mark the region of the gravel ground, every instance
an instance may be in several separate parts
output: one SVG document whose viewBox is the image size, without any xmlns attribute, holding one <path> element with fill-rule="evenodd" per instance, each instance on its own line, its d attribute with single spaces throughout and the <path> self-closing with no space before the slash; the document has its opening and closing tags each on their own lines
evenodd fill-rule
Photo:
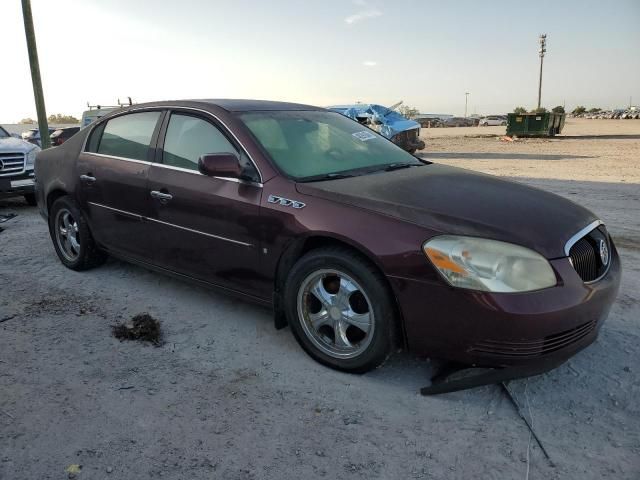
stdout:
<svg viewBox="0 0 640 480">
<path fill-rule="evenodd" d="M 554 153 L 540 151 L 549 145 L 530 141 L 505 145 L 492 138 L 474 139 L 442 138 L 428 146 L 430 159 L 510 176 L 580 202 L 602 215 L 620 248 L 624 269 L 621 291 L 598 340 L 556 371 L 511 384 L 552 458 L 553 466 L 543 455 L 502 390 L 495 385 L 429 398 L 420 396 L 417 389 L 427 384 L 432 368 L 430 361 L 398 353 L 382 368 L 362 376 L 339 373 L 316 364 L 298 347 L 288 330 L 274 331 L 270 311 L 115 260 L 94 271 L 79 273 L 65 269 L 56 259 L 43 219 L 19 200 L 0 200 L 0 213 L 15 212 L 19 216 L 3 225 L 0 242 L 0 479 L 66 479 L 69 465 L 82 465 L 75 478 L 101 479 L 169 478 L 173 479 L 448 478 L 638 479 L 640 475 L 640 348 L 638 291 L 640 286 L 640 182 L 631 172 L 588 181 L 574 180 L 603 172 L 585 172 L 575 150 L 585 145 L 574 139 L 554 140 Z M 163 346 L 119 341 L 111 336 L 111 326 L 146 311 L 161 321 L 166 339 Z M 583 139 L 594 144 L 604 170 L 609 164 L 605 153 L 625 149 L 613 162 L 638 162 L 638 145 L 627 144 L 632 138 Z M 548 163 L 512 155 L 533 154 L 563 156 Z M 486 153 L 509 153 L 512 158 L 490 156 Z"/>
</svg>

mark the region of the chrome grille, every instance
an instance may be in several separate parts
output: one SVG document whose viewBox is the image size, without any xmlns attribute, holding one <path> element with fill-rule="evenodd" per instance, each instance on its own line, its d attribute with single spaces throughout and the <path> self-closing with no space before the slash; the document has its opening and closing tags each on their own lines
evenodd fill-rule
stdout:
<svg viewBox="0 0 640 480">
<path fill-rule="evenodd" d="M 606 273 L 610 261 L 605 264 L 603 264 L 600 254 L 600 242 L 604 242 L 610 252 L 611 248 L 607 232 L 605 227 L 602 225 L 590 232 L 576 242 L 571 248 L 569 252 L 569 257 L 572 265 L 578 274 L 584 282 L 590 282 L 598 279 Z"/>
<path fill-rule="evenodd" d="M 25 154 L 16 152 L 8 153 L 4 152 L 0 154 L 0 176 L 6 176 L 18 174 L 23 173 L 25 169 Z"/>
</svg>

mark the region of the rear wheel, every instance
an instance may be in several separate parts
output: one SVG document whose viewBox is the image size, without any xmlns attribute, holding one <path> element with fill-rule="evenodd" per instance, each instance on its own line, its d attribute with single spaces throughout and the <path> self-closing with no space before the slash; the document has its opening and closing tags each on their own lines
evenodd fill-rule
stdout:
<svg viewBox="0 0 640 480">
<path fill-rule="evenodd" d="M 49 213 L 49 227 L 55 250 L 62 263 L 70 269 L 79 271 L 95 267 L 103 263 L 106 259 L 106 254 L 97 248 L 85 219 L 74 201 L 66 196 L 57 199 L 53 204 Z"/>
<path fill-rule="evenodd" d="M 285 287 L 285 308 L 294 336 L 307 353 L 319 362 L 336 369 L 356 373 L 362 373 L 381 365 L 392 351 L 395 323 L 395 310 L 384 278 L 371 264 L 350 250 L 339 248 L 325 248 L 311 251 L 298 261 L 289 274 Z"/>
</svg>

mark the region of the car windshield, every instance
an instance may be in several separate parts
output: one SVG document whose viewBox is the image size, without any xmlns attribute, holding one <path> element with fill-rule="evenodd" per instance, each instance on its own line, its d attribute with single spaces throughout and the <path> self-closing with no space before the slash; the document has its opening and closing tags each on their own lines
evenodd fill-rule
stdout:
<svg viewBox="0 0 640 480">
<path fill-rule="evenodd" d="M 267 111 L 240 114 L 240 117 L 279 168 L 287 175 L 299 181 L 308 181 L 369 173 L 392 168 L 424 164 L 413 156 L 366 127 L 338 113 L 325 111 Z"/>
<path fill-rule="evenodd" d="M 3 129 L 5 128 L 0 127 L 0 138 L 6 138 L 10 136 L 6 130 Z"/>
</svg>

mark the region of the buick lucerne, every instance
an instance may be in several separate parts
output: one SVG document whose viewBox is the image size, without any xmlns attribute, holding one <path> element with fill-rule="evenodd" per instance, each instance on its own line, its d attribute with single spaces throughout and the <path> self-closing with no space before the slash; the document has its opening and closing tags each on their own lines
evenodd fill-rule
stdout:
<svg viewBox="0 0 640 480">
<path fill-rule="evenodd" d="M 60 261 L 67 267 L 79 271 L 100 265 L 108 254 L 272 306 L 277 327 L 288 325 L 304 350 L 324 365 L 350 372 L 363 372 L 379 366 L 397 348 L 458 363 L 489 367 L 556 366 L 594 341 L 617 294 L 621 269 L 618 254 L 604 223 L 589 210 L 553 194 L 506 180 L 418 159 L 375 132 L 338 113 L 307 105 L 251 100 L 193 100 L 140 104 L 110 113 L 68 139 L 62 146 L 38 153 L 35 168 L 37 200 Z"/>
</svg>

